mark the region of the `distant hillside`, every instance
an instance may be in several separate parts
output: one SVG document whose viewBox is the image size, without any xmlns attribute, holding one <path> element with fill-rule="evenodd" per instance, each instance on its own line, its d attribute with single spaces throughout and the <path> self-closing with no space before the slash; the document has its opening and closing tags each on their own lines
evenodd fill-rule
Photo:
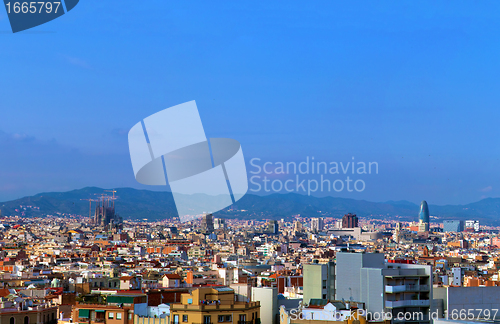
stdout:
<svg viewBox="0 0 500 324">
<path fill-rule="evenodd" d="M 348 212 L 355 213 L 361 217 L 386 218 L 397 218 L 403 220 L 416 220 L 419 209 L 419 205 L 406 201 L 389 201 L 382 203 L 343 198 L 329 197 L 320 198 L 290 193 L 288 194 L 274 194 L 266 196 L 260 196 L 248 194 L 232 206 L 215 214 L 215 216 L 245 219 L 287 218 L 298 214 L 309 217 L 340 217 Z M 89 211 L 89 202 L 81 199 L 96 198 L 105 191 L 94 186 L 67 192 L 59 192 L 43 193 L 6 202 L 0 204 L 2 215 L 15 215 L 28 217 L 50 215 L 58 213 L 88 215 Z M 128 188 L 117 188 L 116 211 L 125 219 L 144 219 L 155 220 L 169 218 L 177 216 L 172 194 L 168 192 L 151 191 Z M 436 216 L 440 219 L 477 219 L 486 224 L 495 225 L 500 216 L 500 198 L 488 198 L 477 202 L 465 205 L 449 205 L 443 206 L 429 205 L 431 216 Z M 23 208 L 19 206 L 30 206 L 38 208 Z"/>
<path fill-rule="evenodd" d="M 0 208 L 2 211 L 2 215 L 17 215 L 21 216 L 21 211 L 25 211 L 25 217 L 49 215 L 55 215 L 58 213 L 83 215 L 85 216 L 89 214 L 89 202 L 81 199 L 97 199 L 102 193 L 110 194 L 103 189 L 95 187 L 86 187 L 86 188 L 64 192 L 56 192 L 42 193 L 32 196 L 14 200 L 8 202 L 0 203 Z M 130 188 L 121 188 L 117 189 L 116 212 L 125 219 L 141 219 L 146 218 L 152 220 L 169 218 L 177 215 L 172 195 L 170 192 L 162 192 L 142 190 L 138 190 Z M 39 210 L 31 209 L 21 210 L 20 205 L 25 206 L 35 206 L 40 208 Z M 92 202 L 93 209 L 96 203 Z"/>
</svg>

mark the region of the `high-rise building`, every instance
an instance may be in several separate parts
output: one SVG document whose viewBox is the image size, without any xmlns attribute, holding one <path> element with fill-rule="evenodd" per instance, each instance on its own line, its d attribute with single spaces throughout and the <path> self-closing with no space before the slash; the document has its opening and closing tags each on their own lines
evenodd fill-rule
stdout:
<svg viewBox="0 0 500 324">
<path fill-rule="evenodd" d="M 203 233 L 212 233 L 214 230 L 213 214 L 205 214 L 202 219 L 201 222 L 201 229 Z"/>
<path fill-rule="evenodd" d="M 302 230 L 302 224 L 301 222 L 297 220 L 294 224 L 294 231 L 297 232 L 301 232 Z"/>
<path fill-rule="evenodd" d="M 402 237 L 401 236 L 402 225 L 399 221 L 397 224 L 396 222 L 396 227 L 393 236 L 393 238 L 396 243 L 400 243 Z"/>
<path fill-rule="evenodd" d="M 342 228 L 354 228 L 358 227 L 358 219 L 356 215 L 357 214 L 353 214 L 350 213 L 346 214 L 345 214 L 342 219 Z"/>
<path fill-rule="evenodd" d="M 432 266 L 428 265 L 405 264 L 399 263 L 386 263 L 382 253 L 359 253 L 337 252 L 336 257 L 336 277 L 335 288 L 337 301 L 341 299 L 366 303 L 366 310 L 370 313 L 391 313 L 393 318 L 397 318 L 398 314 L 403 314 L 415 312 L 424 316 L 416 321 L 420 323 L 430 323 L 429 317 L 432 298 Z"/>
<path fill-rule="evenodd" d="M 461 232 L 464 230 L 464 226 L 463 221 L 459 220 L 444 220 L 443 223 L 443 231 L 446 232 Z"/>
<path fill-rule="evenodd" d="M 303 299 L 305 304 L 309 304 L 310 299 L 314 299 L 335 300 L 335 263 L 331 260 L 329 263 L 323 264 L 305 264 L 303 267 Z"/>
<path fill-rule="evenodd" d="M 315 232 L 319 232 L 323 230 L 324 225 L 323 220 L 322 218 L 312 218 L 311 221 L 311 231 Z"/>
<path fill-rule="evenodd" d="M 424 200 L 421 202 L 419 216 L 419 221 L 429 224 L 430 223 L 429 210 L 427 202 Z"/>
<path fill-rule="evenodd" d="M 463 230 L 470 232 L 470 231 L 474 231 L 476 232 L 480 231 L 480 225 L 479 221 L 473 220 L 466 220 L 465 223 L 465 229 Z"/>
<path fill-rule="evenodd" d="M 274 220 L 270 220 L 266 225 L 266 230 L 265 228 L 266 233 L 273 234 L 278 234 L 279 232 L 279 226 L 278 221 Z"/>
<path fill-rule="evenodd" d="M 215 218 L 214 221 L 214 229 L 224 229 L 226 228 L 225 219 L 219 218 Z"/>
</svg>

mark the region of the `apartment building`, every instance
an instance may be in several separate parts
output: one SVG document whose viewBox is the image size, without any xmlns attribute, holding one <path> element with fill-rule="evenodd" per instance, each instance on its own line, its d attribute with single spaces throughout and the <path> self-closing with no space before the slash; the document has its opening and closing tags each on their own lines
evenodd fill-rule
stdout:
<svg viewBox="0 0 500 324">
<path fill-rule="evenodd" d="M 145 294 L 128 293 L 124 294 L 117 294 L 108 296 L 105 303 L 96 304 L 86 303 L 78 303 L 73 307 L 72 316 L 73 323 L 82 323 L 95 324 L 99 323 L 112 324 L 132 324 L 133 322 L 134 314 L 140 316 L 147 316 L 147 297 Z"/>
<path fill-rule="evenodd" d="M 430 323 L 432 292 L 432 266 L 411 264 L 385 263 L 384 254 L 378 253 L 358 253 L 338 252 L 336 262 L 336 276 L 343 279 L 336 281 L 336 300 L 360 301 L 365 303 L 368 313 L 375 314 L 392 314 L 393 322 L 398 322 L 401 314 L 416 314 L 414 323 Z M 404 322 L 408 320 L 400 320 Z"/>
<path fill-rule="evenodd" d="M 304 303 L 308 304 L 311 299 L 316 299 L 335 300 L 335 262 L 331 261 L 324 264 L 305 264 L 303 270 L 303 281 Z"/>
<path fill-rule="evenodd" d="M 185 294 L 181 294 L 181 302 L 170 304 L 171 319 L 173 324 L 200 324 L 223 323 L 254 324 L 260 324 L 260 302 L 236 302 L 233 288 L 223 287 L 208 287 L 197 289 Z"/>
</svg>

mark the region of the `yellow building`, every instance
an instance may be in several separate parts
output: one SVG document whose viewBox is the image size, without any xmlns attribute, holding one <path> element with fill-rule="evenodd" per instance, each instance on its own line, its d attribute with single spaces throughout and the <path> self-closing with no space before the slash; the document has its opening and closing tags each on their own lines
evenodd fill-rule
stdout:
<svg viewBox="0 0 500 324">
<path fill-rule="evenodd" d="M 170 308 L 172 323 L 177 324 L 201 324 L 224 323 L 253 324 L 260 324 L 260 302 L 236 302 L 233 289 L 226 287 L 207 287 L 194 290 L 190 293 L 181 295 L 181 302 L 170 304 Z"/>
<path fill-rule="evenodd" d="M 13 324 L 25 324 L 40 323 L 57 324 L 57 307 L 36 306 L 38 307 L 30 307 L 26 310 L 18 309 L 3 308 L 0 314 L 0 323 Z"/>
</svg>

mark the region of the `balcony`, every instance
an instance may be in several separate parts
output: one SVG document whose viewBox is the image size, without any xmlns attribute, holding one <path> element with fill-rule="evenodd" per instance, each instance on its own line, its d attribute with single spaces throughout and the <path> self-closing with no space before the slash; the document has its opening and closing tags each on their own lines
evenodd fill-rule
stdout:
<svg viewBox="0 0 500 324">
<path fill-rule="evenodd" d="M 385 306 L 386 308 L 407 307 L 411 306 L 424 307 L 429 307 L 430 305 L 430 300 L 400 300 L 398 301 L 387 301 L 385 302 Z"/>
<path fill-rule="evenodd" d="M 242 302 L 234 302 L 234 304 L 227 304 L 225 303 L 209 305 L 205 304 L 197 305 L 185 305 L 177 303 L 178 304 L 171 304 L 170 307 L 171 311 L 182 310 L 210 311 L 213 310 L 245 310 L 250 308 L 259 307 L 261 302 L 248 302 L 250 303 Z"/>
<path fill-rule="evenodd" d="M 386 285 L 385 288 L 385 292 L 388 293 L 412 292 L 419 291 L 429 291 L 429 285 L 421 285 L 405 284 L 407 285 L 402 285 L 394 286 Z"/>
</svg>

